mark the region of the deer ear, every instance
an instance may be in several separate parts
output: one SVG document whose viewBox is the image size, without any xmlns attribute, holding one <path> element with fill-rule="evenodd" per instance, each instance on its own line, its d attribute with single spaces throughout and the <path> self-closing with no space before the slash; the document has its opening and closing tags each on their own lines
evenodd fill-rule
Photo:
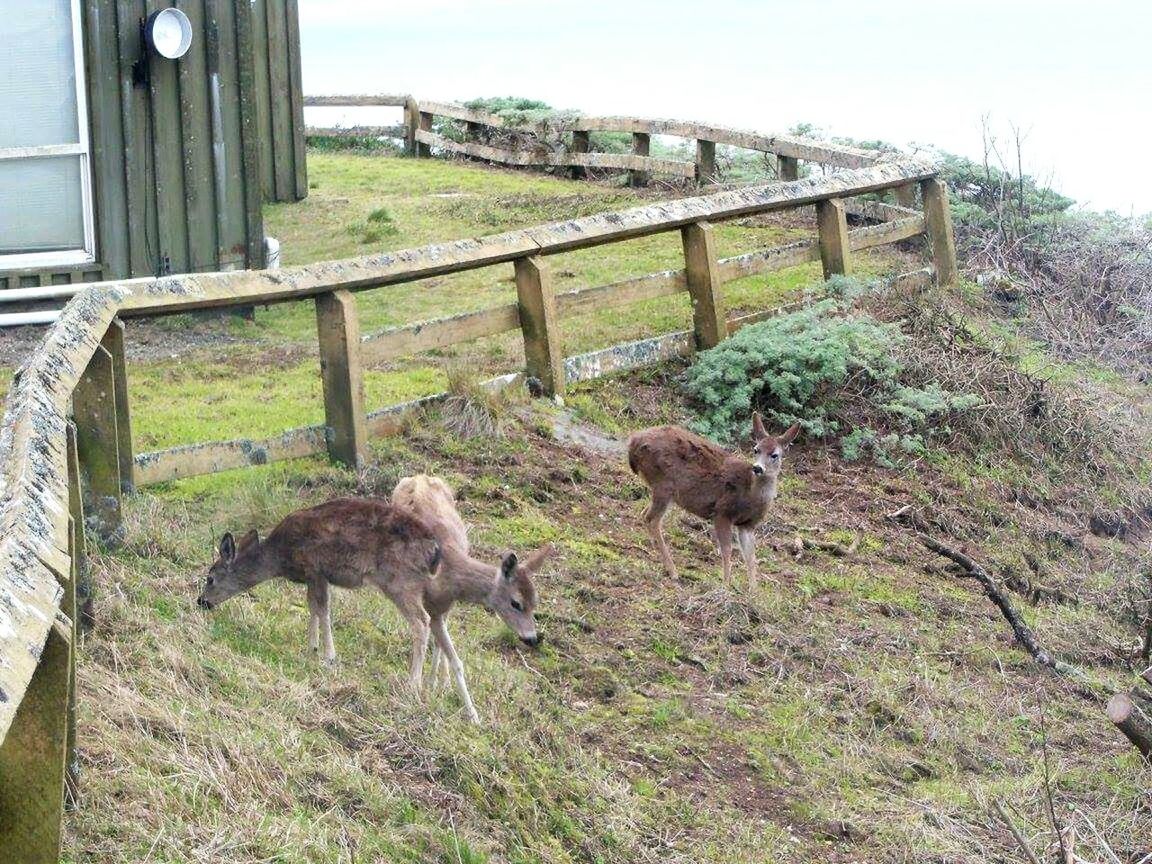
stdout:
<svg viewBox="0 0 1152 864">
<path fill-rule="evenodd" d="M 531 553 L 524 561 L 522 565 L 524 569 L 532 573 L 537 572 L 543 565 L 555 552 L 555 548 L 552 543 L 548 543 Z"/>
<path fill-rule="evenodd" d="M 759 440 L 768 436 L 762 420 L 761 416 L 759 412 L 754 412 L 752 416 L 752 435 L 755 440 Z"/>
<path fill-rule="evenodd" d="M 512 579 L 515 574 L 518 564 L 518 559 L 516 553 L 508 553 L 502 560 L 500 568 L 500 572 L 504 579 L 508 580 Z"/>
<path fill-rule="evenodd" d="M 257 529 L 252 529 L 239 540 L 238 549 L 243 549 L 255 543 L 259 543 L 259 537 Z"/>
<path fill-rule="evenodd" d="M 783 447 L 789 447 L 798 435 L 801 427 L 799 422 L 795 422 L 780 438 L 779 441 Z"/>
<path fill-rule="evenodd" d="M 233 535 L 229 531 L 223 535 L 220 543 L 219 552 L 220 558 L 224 561 L 229 563 L 234 560 L 236 553 L 236 547 Z"/>
</svg>

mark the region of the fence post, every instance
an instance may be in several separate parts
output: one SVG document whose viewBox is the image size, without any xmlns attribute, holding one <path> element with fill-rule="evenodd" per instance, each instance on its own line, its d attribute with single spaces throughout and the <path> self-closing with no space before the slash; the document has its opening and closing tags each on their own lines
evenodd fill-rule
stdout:
<svg viewBox="0 0 1152 864">
<path fill-rule="evenodd" d="M 914 209 L 916 205 L 916 187 L 914 183 L 894 188 L 894 196 L 897 205 L 905 208 Z"/>
<path fill-rule="evenodd" d="M 68 731 L 69 681 L 73 646 L 64 627 L 58 619 L 50 629 L 36 669 L 0 749 L 0 848 L 5 854 L 4 860 L 26 864 L 56 864 L 60 860 L 65 782 L 65 765 Z"/>
<path fill-rule="evenodd" d="M 134 476 L 134 460 L 126 367 L 125 342 L 125 328 L 121 319 L 114 319 L 100 344 L 109 352 L 112 359 L 117 421 L 117 438 L 121 487 L 123 492 L 130 493 L 135 491 Z"/>
<path fill-rule="evenodd" d="M 480 131 L 482 127 L 482 124 L 471 121 L 465 121 L 465 140 L 468 142 L 478 142 L 480 137 Z"/>
<path fill-rule="evenodd" d="M 433 115 L 429 113 L 418 111 L 418 128 L 423 131 L 431 132 L 433 121 Z M 416 157 L 428 158 L 432 155 L 430 145 L 420 142 L 416 142 Z"/>
<path fill-rule="evenodd" d="M 721 292 L 721 283 L 714 245 L 713 230 L 708 222 L 696 222 L 683 227 L 681 231 L 686 266 L 687 282 L 693 309 L 694 331 L 697 350 L 702 350 L 714 347 L 727 336 L 727 327 Z"/>
<path fill-rule="evenodd" d="M 937 284 L 941 286 L 949 286 L 956 283 L 958 276 L 953 230 L 946 183 L 936 178 L 931 178 L 920 182 L 926 226 L 935 267 Z"/>
<path fill-rule="evenodd" d="M 697 140 L 696 159 L 696 181 L 701 184 L 712 182 L 716 173 L 715 150 L 715 142 L 704 140 Z"/>
<path fill-rule="evenodd" d="M 115 367 L 112 354 L 101 344 L 96 349 L 73 394 L 73 412 L 76 429 L 76 443 L 81 473 L 84 480 L 84 510 L 93 530 L 106 542 L 118 541 L 122 527 L 122 492 L 117 421 Z"/>
<path fill-rule="evenodd" d="M 408 155 L 414 157 L 418 156 L 417 145 L 415 135 L 419 122 L 419 107 L 415 99 L 410 96 L 405 100 L 404 110 L 405 132 L 405 144 Z"/>
<path fill-rule="evenodd" d="M 572 153 L 588 153 L 590 149 L 590 133 L 586 130 L 577 130 L 572 132 Z M 571 179 L 586 179 L 587 173 L 584 166 L 572 166 L 571 171 Z"/>
<path fill-rule="evenodd" d="M 819 246 L 824 278 L 827 279 L 834 274 L 844 274 L 848 273 L 849 247 L 848 231 L 845 210 L 842 202 L 837 199 L 817 201 L 817 219 L 819 235 Z"/>
<path fill-rule="evenodd" d="M 646 157 L 650 155 L 650 134 L 644 133 L 633 133 L 632 140 L 632 151 L 634 155 Z M 629 185 L 633 187 L 642 187 L 647 185 L 650 179 L 650 173 L 645 171 L 634 170 L 629 172 Z"/>
<path fill-rule="evenodd" d="M 328 452 L 332 460 L 353 469 L 359 469 L 367 463 L 368 452 L 361 358 L 361 339 L 355 300 L 348 290 L 337 291 L 319 295 L 315 299 L 321 372 L 324 397 Z"/>
<path fill-rule="evenodd" d="M 793 181 L 799 179 L 799 161 L 797 158 L 778 155 L 777 160 L 778 179 L 781 181 Z"/>
<path fill-rule="evenodd" d="M 527 374 L 539 380 L 544 394 L 550 396 L 562 395 L 565 389 L 565 375 L 562 344 L 553 285 L 550 272 L 539 257 L 515 258 L 514 265 L 521 326 L 523 335 Z"/>
</svg>

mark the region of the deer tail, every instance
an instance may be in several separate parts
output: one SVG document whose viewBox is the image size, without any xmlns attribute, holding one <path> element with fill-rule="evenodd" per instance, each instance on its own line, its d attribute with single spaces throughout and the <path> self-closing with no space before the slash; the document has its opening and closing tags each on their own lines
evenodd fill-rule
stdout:
<svg viewBox="0 0 1152 864">
<path fill-rule="evenodd" d="M 639 451 L 643 445 L 634 436 L 629 438 L 628 445 L 628 464 L 631 471 L 635 474 L 640 474 L 637 465 L 637 458 Z"/>
</svg>

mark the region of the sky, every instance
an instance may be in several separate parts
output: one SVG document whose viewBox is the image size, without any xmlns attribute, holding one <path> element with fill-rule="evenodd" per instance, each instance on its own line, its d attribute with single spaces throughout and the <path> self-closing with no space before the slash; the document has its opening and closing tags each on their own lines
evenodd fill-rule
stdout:
<svg viewBox="0 0 1152 864">
<path fill-rule="evenodd" d="M 981 160 L 985 128 L 1014 163 L 1013 127 L 1021 132 L 1025 170 L 1087 207 L 1131 215 L 1152 212 L 1152 0 L 915 0 L 759 0 L 727 0 L 721 3 L 625 0 L 451 2 L 447 0 L 300 0 L 305 94 L 400 92 L 435 101 L 462 101 L 483 96 L 525 96 L 586 113 L 689 119 L 779 134 L 801 123 L 812 123 L 828 134 L 889 141 L 899 146 L 930 145 Z"/>
</svg>

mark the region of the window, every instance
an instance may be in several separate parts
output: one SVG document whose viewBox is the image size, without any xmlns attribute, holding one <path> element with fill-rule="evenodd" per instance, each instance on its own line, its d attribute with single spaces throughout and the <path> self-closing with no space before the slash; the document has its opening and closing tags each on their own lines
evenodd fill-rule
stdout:
<svg viewBox="0 0 1152 864">
<path fill-rule="evenodd" d="M 0 269 L 33 268 L 81 264 L 95 259 L 80 0 L 5 0 L 0 23 Z"/>
</svg>

